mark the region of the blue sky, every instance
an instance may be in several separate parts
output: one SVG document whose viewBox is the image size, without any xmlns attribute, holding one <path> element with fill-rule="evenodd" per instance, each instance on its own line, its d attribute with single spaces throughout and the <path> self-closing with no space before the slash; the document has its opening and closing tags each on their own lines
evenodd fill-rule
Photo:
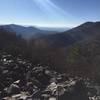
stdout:
<svg viewBox="0 0 100 100">
<path fill-rule="evenodd" d="M 76 26 L 84 22 L 89 21 L 99 21 L 100 19 L 100 0 L 0 0 L 0 24 L 12 24 L 29 25 L 43 26 L 56 27 L 69 27 Z"/>
</svg>

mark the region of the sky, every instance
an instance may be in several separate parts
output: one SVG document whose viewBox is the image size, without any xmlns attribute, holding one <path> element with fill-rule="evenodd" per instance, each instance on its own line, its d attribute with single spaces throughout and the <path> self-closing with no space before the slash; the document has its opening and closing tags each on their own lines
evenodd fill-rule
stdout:
<svg viewBox="0 0 100 100">
<path fill-rule="evenodd" d="M 100 21 L 100 0 L 0 0 L 0 24 L 11 24 L 28 25 L 40 26 L 47 27 L 71 27 L 76 26 L 85 22 L 90 21 Z"/>
</svg>

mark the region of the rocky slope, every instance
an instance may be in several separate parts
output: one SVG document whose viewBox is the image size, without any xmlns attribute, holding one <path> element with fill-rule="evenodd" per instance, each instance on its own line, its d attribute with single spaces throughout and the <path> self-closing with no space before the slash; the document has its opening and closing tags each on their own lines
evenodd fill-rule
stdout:
<svg viewBox="0 0 100 100">
<path fill-rule="evenodd" d="M 63 73 L 63 74 L 50 69 L 50 66 L 44 66 L 39 64 L 37 65 L 32 64 L 31 62 L 23 58 L 22 55 L 19 55 L 15 57 L 10 54 L 6 52 L 0 51 L 0 74 L 1 72 L 0 79 L 0 98 L 3 100 L 53 100 L 51 99 L 58 100 L 64 100 L 68 99 L 73 100 L 100 100 L 98 99 L 100 95 L 100 89 L 99 91 L 100 86 L 98 84 L 87 77 L 83 77 L 75 76 L 68 75 Z M 96 98 L 96 99 L 92 99 L 92 98 Z"/>
</svg>

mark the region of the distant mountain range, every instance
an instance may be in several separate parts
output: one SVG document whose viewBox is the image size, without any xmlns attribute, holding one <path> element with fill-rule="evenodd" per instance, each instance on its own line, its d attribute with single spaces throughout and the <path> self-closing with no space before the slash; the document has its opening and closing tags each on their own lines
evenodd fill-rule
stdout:
<svg viewBox="0 0 100 100">
<path fill-rule="evenodd" d="M 68 27 L 38 27 L 39 29 L 49 31 L 62 32 L 72 29 Z"/>
<path fill-rule="evenodd" d="M 42 28 L 30 26 L 30 27 L 21 26 L 21 25 L 10 24 L 8 25 L 1 25 L 0 27 L 2 27 L 6 30 L 10 32 L 14 32 L 18 35 L 22 35 L 22 37 L 27 38 L 34 37 L 35 38 L 50 34 L 52 34 L 56 33 L 60 31 L 64 31 L 63 27 L 62 29 L 58 28 L 60 29 L 56 28 L 51 28 L 53 29 L 49 28 Z M 67 30 L 67 29 L 66 28 L 66 30 Z"/>
<path fill-rule="evenodd" d="M 100 22 L 87 22 L 77 27 L 71 29 L 65 28 L 67 29 L 63 28 L 49 28 L 43 27 L 45 28 L 41 27 L 42 28 L 38 27 L 39 28 L 35 27 L 27 27 L 13 24 L 5 25 L 1 25 L 0 27 L 1 27 L 6 30 L 10 32 L 15 32 L 17 35 L 21 34 L 23 36 L 21 37 L 28 38 L 38 38 L 38 40 L 40 40 L 44 41 L 45 44 L 45 41 L 49 43 L 47 44 L 51 47 L 61 47 L 70 45 L 76 42 L 79 42 L 88 41 L 95 37 L 99 35 L 100 31 Z M 58 31 L 56 30 L 61 30 L 59 31 Z M 59 32 L 61 31 L 62 31 L 63 32 Z M 57 34 L 58 33 L 60 34 Z"/>
</svg>

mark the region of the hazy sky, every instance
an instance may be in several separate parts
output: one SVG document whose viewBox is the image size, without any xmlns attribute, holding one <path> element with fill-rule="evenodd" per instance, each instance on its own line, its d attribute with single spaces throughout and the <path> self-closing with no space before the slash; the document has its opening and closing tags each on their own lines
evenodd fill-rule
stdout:
<svg viewBox="0 0 100 100">
<path fill-rule="evenodd" d="M 46 26 L 52 26 L 52 27 L 56 26 L 61 27 L 65 26 L 69 27 L 71 26 L 75 26 L 87 21 L 99 21 L 100 19 L 100 0 L 0 0 L 0 24 L 16 24 L 29 25 Z"/>
</svg>

